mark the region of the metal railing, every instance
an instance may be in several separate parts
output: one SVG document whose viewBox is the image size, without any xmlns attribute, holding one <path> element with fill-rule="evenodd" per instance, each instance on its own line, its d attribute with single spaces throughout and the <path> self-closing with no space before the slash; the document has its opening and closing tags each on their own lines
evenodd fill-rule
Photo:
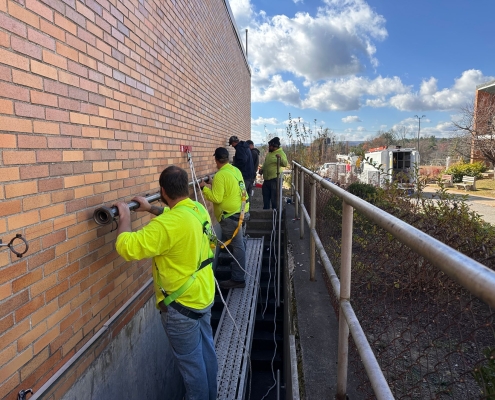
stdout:
<svg viewBox="0 0 495 400">
<path fill-rule="evenodd" d="M 481 355 L 484 349 L 495 352 L 493 324 L 494 315 L 491 310 L 495 307 L 495 272 L 400 219 L 357 197 L 293 161 L 292 187 L 295 199 L 296 215 L 301 220 L 300 233 L 302 239 L 306 220 L 310 229 L 310 279 L 315 280 L 315 264 L 317 251 L 335 294 L 339 319 L 339 334 L 337 399 L 345 399 L 347 388 L 348 357 L 352 349 L 348 348 L 350 331 L 358 356 L 354 358 L 364 365 L 369 385 L 378 399 L 390 399 L 395 397 L 414 398 L 440 398 L 442 394 L 454 398 L 482 397 L 479 386 L 483 386 L 484 394 L 490 393 L 490 383 L 479 372 L 490 358 L 490 354 Z M 461 289 L 448 289 L 444 291 L 445 302 L 439 302 L 435 295 L 422 292 L 420 284 L 416 298 L 408 292 L 408 304 L 410 315 L 402 316 L 401 327 L 397 328 L 395 312 L 402 312 L 403 309 L 390 307 L 373 319 L 366 318 L 366 312 L 377 306 L 370 297 L 374 287 L 382 285 L 378 275 L 363 281 L 367 285 L 360 290 L 366 293 L 358 304 L 361 317 L 357 317 L 351 294 L 351 266 L 358 274 L 363 267 L 353 253 L 353 245 L 369 251 L 368 242 L 379 236 L 376 229 L 384 231 L 379 243 L 381 251 L 388 245 L 396 249 L 397 243 L 415 253 L 419 258 L 414 258 L 407 253 L 408 261 L 422 268 L 426 265 L 432 269 L 434 274 L 443 274 L 440 282 L 450 288 L 456 285 Z M 326 219 L 320 226 L 320 236 L 316 224 L 323 218 L 321 211 L 328 209 L 332 197 L 341 200 L 341 222 L 335 224 L 341 232 L 340 243 L 335 229 L 329 233 L 332 223 Z M 460 309 L 452 318 L 457 318 L 456 327 L 468 330 L 464 335 L 454 332 L 450 325 L 447 333 L 434 324 L 449 324 L 443 314 L 447 314 L 453 303 Z M 326 251 L 324 241 L 331 239 L 333 248 L 340 246 L 340 254 L 339 278 Z M 388 297 L 380 297 L 380 302 L 401 297 L 395 293 L 401 290 L 402 281 L 392 279 L 392 284 L 383 289 Z M 414 301 L 421 303 L 421 296 L 431 297 L 436 302 L 434 311 L 428 312 L 428 308 L 414 310 Z M 367 232 L 368 224 L 357 233 L 353 229 L 354 209 L 360 217 L 376 227 Z M 373 327 L 372 323 L 380 325 L 381 330 L 373 330 L 372 334 L 362 328 L 363 319 L 371 321 L 366 327 Z M 465 307 L 475 326 L 475 333 L 469 331 L 469 321 L 463 313 Z M 383 265 L 375 265 L 368 255 L 369 271 L 383 269 Z M 468 347 L 471 337 L 476 334 L 483 337 L 475 339 L 476 351 Z M 464 361 L 464 370 L 460 373 L 456 363 L 453 359 Z M 323 199 L 317 207 L 317 189 L 324 193 Z M 467 301 L 459 301 L 461 290 L 467 293 Z M 401 267 L 401 261 L 396 259 L 392 264 L 392 269 Z M 412 272 L 407 279 L 416 283 L 416 278 Z M 423 341 L 428 342 L 426 346 L 412 347 Z M 363 242 L 359 243 L 353 242 L 353 234 Z M 305 179 L 309 179 L 310 189 L 305 186 Z M 310 193 L 310 200 L 305 199 L 305 192 Z M 442 367 L 446 363 L 453 363 L 449 368 Z M 368 301 L 371 305 L 361 306 Z M 339 261 L 334 256 L 334 263 Z M 321 234 L 325 235 L 323 242 Z"/>
</svg>

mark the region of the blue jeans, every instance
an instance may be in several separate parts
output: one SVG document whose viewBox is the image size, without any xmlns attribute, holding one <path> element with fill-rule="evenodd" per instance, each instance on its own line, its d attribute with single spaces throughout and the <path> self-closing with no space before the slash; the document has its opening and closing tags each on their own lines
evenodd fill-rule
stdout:
<svg viewBox="0 0 495 400">
<path fill-rule="evenodd" d="M 217 375 L 218 367 L 210 321 L 211 317 L 211 308 L 206 312 L 203 317 L 197 320 L 192 319 L 181 314 L 173 308 L 168 307 L 168 312 L 161 312 L 161 318 L 162 324 L 169 339 L 178 368 L 182 375 L 186 391 L 185 400 L 215 400 L 217 396 Z"/>
<path fill-rule="evenodd" d="M 240 268 L 235 259 L 231 264 L 231 279 L 240 282 L 245 280 L 246 258 L 246 249 L 242 226 L 230 244 L 232 247 L 232 255 L 237 260 L 240 265 Z M 233 234 L 238 225 L 238 221 L 228 218 L 227 218 L 220 221 L 220 225 L 222 232 L 222 241 L 224 242 L 232 237 Z"/>
</svg>

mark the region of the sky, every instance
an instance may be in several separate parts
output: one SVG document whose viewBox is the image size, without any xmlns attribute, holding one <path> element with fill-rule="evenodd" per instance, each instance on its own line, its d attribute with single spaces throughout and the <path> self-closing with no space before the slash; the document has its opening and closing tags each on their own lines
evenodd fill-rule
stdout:
<svg viewBox="0 0 495 400">
<path fill-rule="evenodd" d="M 248 29 L 248 58 L 251 69 L 252 101 L 251 121 L 252 139 L 256 144 L 266 142 L 267 134 L 276 134 L 287 142 L 286 128 L 290 114 L 294 121 L 299 119 L 314 131 L 328 128 L 334 132 L 338 140 L 359 141 L 370 139 L 379 131 L 406 130 L 409 136 L 417 138 L 420 123 L 421 136 L 450 137 L 452 120 L 459 117 L 461 108 L 473 102 L 476 86 L 495 79 L 495 41 L 493 31 L 493 16 L 495 12 L 495 0 L 229 0 L 241 37 L 245 39 L 245 29 Z"/>
</svg>

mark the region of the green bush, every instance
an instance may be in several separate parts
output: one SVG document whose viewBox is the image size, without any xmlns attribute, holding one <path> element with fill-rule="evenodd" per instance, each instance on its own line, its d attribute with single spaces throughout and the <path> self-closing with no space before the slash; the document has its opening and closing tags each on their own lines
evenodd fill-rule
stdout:
<svg viewBox="0 0 495 400">
<path fill-rule="evenodd" d="M 377 193 L 377 189 L 374 185 L 358 182 L 354 182 L 348 186 L 347 191 L 354 195 L 371 203 L 373 203 L 373 201 L 376 197 Z"/>
<path fill-rule="evenodd" d="M 466 163 L 466 164 L 462 163 L 453 165 L 444 172 L 453 176 L 453 182 L 457 183 L 462 181 L 462 176 L 470 176 L 474 177 L 478 179 L 482 177 L 482 173 L 486 171 L 488 167 L 484 163 L 480 162 L 476 162 L 471 164 Z"/>
</svg>

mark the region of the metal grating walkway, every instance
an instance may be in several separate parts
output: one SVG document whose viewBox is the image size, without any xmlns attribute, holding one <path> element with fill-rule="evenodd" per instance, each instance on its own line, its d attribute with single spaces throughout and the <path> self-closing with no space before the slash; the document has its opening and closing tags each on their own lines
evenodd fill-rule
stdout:
<svg viewBox="0 0 495 400">
<path fill-rule="evenodd" d="M 245 394 L 247 373 L 249 368 L 249 362 L 256 312 L 263 252 L 263 238 L 249 238 L 247 242 L 246 255 L 246 287 L 242 289 L 233 289 L 229 291 L 226 302 L 230 315 L 224 307 L 214 339 L 218 362 L 218 373 L 217 377 L 218 391 L 217 399 L 226 400 L 242 400 Z"/>
</svg>

